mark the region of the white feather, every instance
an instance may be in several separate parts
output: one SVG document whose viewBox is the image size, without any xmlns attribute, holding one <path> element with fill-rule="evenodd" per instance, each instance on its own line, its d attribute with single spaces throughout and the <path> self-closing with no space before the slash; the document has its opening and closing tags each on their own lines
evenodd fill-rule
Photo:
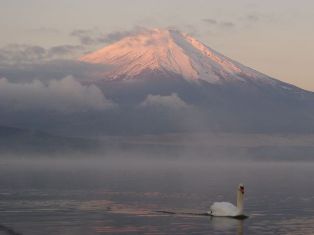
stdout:
<svg viewBox="0 0 314 235">
<path fill-rule="evenodd" d="M 231 203 L 227 202 L 216 202 L 210 207 L 211 213 L 214 216 L 224 216 L 222 217 L 229 216 L 235 216 L 240 215 L 240 210 L 235 206 Z"/>
</svg>

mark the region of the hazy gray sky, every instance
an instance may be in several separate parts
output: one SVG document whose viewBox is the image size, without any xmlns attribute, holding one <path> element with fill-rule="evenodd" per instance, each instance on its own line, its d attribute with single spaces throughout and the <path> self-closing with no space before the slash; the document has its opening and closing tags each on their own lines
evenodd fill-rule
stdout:
<svg viewBox="0 0 314 235">
<path fill-rule="evenodd" d="M 294 84 L 306 89 L 314 91 L 314 76 L 312 70 L 314 58 L 314 0 L 308 0 L 172 0 L 38 0 L 0 0 L 0 27 L 1 31 L 0 48 L 12 43 L 36 45 L 43 47 L 53 47 L 61 45 L 79 45 L 78 38 L 70 34 L 76 30 L 87 30 L 94 34 L 106 34 L 116 32 L 122 33 L 135 27 L 174 27 L 192 34 L 209 46 L 242 63 L 281 80 Z"/>
</svg>

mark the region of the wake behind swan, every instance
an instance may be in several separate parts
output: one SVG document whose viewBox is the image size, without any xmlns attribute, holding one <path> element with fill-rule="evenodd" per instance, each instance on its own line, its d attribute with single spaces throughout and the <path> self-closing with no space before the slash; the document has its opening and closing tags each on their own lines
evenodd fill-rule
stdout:
<svg viewBox="0 0 314 235">
<path fill-rule="evenodd" d="M 248 218 L 248 216 L 244 214 L 244 185 L 240 183 L 237 189 L 237 206 L 233 205 L 232 203 L 226 202 L 214 202 L 210 208 L 210 211 L 204 213 L 200 212 L 199 213 L 191 212 L 179 212 L 166 210 L 162 210 L 154 211 L 155 212 L 170 215 L 178 215 L 201 216 L 220 217 L 224 217 L 237 219 L 242 220 Z"/>
</svg>

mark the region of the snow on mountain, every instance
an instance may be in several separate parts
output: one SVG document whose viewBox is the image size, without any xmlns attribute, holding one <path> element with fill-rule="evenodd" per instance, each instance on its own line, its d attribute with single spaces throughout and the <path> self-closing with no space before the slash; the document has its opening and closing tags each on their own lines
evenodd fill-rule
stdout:
<svg viewBox="0 0 314 235">
<path fill-rule="evenodd" d="M 95 52 L 86 55 L 80 58 L 80 61 L 97 64 L 105 64 L 113 66 L 112 70 L 104 75 L 110 79 L 130 79 L 140 77 L 140 74 L 149 71 L 155 71 L 180 75 L 187 80 L 203 80 L 212 83 L 222 83 L 226 81 L 249 81 L 266 83 L 274 85 L 278 81 L 269 77 L 232 60 L 215 51 L 189 35 L 173 30 L 154 29 L 141 32 L 136 35 L 128 36 L 117 42 Z"/>
</svg>

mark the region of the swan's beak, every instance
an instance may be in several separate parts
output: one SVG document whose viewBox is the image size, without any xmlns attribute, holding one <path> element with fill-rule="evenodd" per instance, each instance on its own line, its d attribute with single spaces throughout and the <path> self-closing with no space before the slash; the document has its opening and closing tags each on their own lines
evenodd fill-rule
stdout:
<svg viewBox="0 0 314 235">
<path fill-rule="evenodd" d="M 243 195 L 244 193 L 244 187 L 241 186 L 240 189 L 240 191 Z"/>
</svg>

